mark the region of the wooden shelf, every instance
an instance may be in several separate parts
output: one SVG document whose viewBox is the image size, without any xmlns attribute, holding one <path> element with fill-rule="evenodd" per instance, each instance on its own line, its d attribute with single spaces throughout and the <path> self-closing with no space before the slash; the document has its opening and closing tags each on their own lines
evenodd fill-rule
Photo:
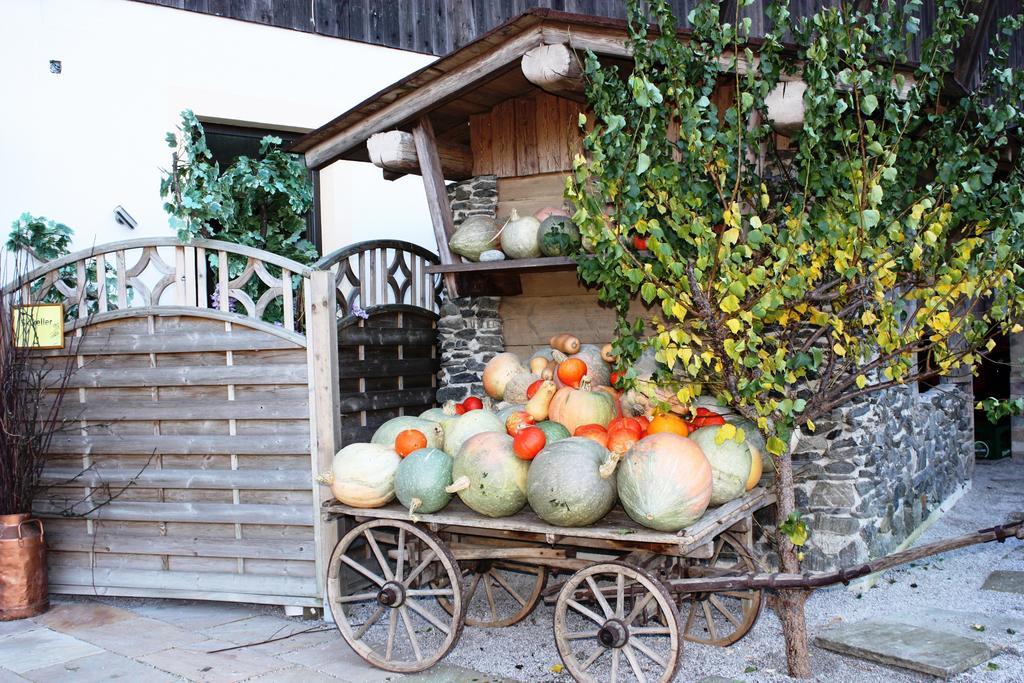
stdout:
<svg viewBox="0 0 1024 683">
<path fill-rule="evenodd" d="M 576 266 L 575 260 L 569 257 L 558 256 L 527 259 L 509 259 L 501 261 L 479 262 L 469 262 L 433 265 L 426 267 L 426 273 L 511 273 L 548 271 L 555 270 L 575 270 Z"/>
</svg>

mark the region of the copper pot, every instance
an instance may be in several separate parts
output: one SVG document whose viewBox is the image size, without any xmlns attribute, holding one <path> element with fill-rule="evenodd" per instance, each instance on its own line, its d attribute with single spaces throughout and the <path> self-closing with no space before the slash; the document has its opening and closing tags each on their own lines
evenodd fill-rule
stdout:
<svg viewBox="0 0 1024 683">
<path fill-rule="evenodd" d="M 27 514 L 0 515 L 0 622 L 30 617 L 46 612 L 49 606 L 45 540 L 42 521 Z"/>
</svg>

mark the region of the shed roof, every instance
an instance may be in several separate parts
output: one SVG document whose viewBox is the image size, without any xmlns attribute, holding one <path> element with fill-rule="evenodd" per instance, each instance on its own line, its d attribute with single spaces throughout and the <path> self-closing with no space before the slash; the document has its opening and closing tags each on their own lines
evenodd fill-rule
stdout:
<svg viewBox="0 0 1024 683">
<path fill-rule="evenodd" d="M 485 34 L 462 48 L 430 64 L 376 93 L 326 124 L 297 140 L 289 149 L 305 154 L 308 167 L 319 169 L 340 159 L 368 161 L 364 142 L 373 134 L 387 130 L 408 129 L 422 116 L 429 114 L 439 140 L 468 142 L 467 124 L 470 115 L 487 111 L 501 101 L 522 95 L 536 88 L 522 75 L 518 61 L 529 50 L 542 44 L 565 43 L 576 49 L 587 49 L 614 58 L 629 57 L 626 46 L 627 26 L 624 20 L 567 13 L 536 7 Z"/>
</svg>

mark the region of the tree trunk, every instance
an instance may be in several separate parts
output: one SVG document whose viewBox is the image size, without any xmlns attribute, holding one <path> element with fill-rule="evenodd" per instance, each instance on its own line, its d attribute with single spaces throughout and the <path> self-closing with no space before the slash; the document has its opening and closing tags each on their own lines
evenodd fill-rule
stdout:
<svg viewBox="0 0 1024 683">
<path fill-rule="evenodd" d="M 782 625 L 785 643 L 789 675 L 795 678 L 809 678 L 811 674 L 804 606 L 810 592 L 802 589 L 779 589 L 775 601 L 775 610 Z M 800 569 L 796 548 L 785 534 L 780 531 L 783 523 L 795 507 L 792 455 L 799 438 L 798 429 L 791 440 L 790 448 L 776 460 L 778 465 L 775 483 L 777 502 L 776 534 L 777 538 L 781 571 L 787 573 L 799 573 Z"/>
</svg>

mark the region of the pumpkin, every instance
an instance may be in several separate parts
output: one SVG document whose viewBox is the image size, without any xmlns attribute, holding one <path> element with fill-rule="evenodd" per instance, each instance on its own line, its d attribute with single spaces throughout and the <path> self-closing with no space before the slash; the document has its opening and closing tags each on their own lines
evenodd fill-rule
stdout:
<svg viewBox="0 0 1024 683">
<path fill-rule="evenodd" d="M 574 437 L 548 445 L 532 460 L 527 479 L 527 495 L 530 506 L 537 515 L 550 524 L 566 527 L 586 526 L 599 520 L 611 510 L 617 500 L 614 472 L 614 464 L 605 448 L 590 440 Z"/>
<path fill-rule="evenodd" d="M 710 464 L 699 447 L 690 439 L 671 433 L 659 433 L 642 438 L 627 452 L 618 466 L 617 487 L 619 498 L 627 514 L 637 523 L 656 530 L 675 532 L 692 524 L 700 518 L 708 507 L 712 490 L 712 473 Z"/>
<path fill-rule="evenodd" d="M 527 392 L 531 384 L 536 381 L 541 379 L 539 375 L 533 374 L 529 372 L 525 372 L 513 376 L 506 384 L 504 395 L 504 399 L 510 403 L 525 404 L 528 399 Z"/>
<path fill-rule="evenodd" d="M 546 444 L 546 437 L 544 432 L 536 427 L 531 426 L 523 429 L 513 435 L 513 450 L 517 457 L 524 460 L 531 461 L 543 449 Z"/>
<path fill-rule="evenodd" d="M 344 504 L 360 508 L 373 508 L 385 505 L 395 497 L 395 476 L 402 458 L 390 447 L 372 443 L 354 443 L 337 452 L 333 459 L 331 471 L 318 477 L 318 482 L 330 486 L 333 494 L 337 500 Z"/>
<path fill-rule="evenodd" d="M 451 251 L 474 262 L 479 260 L 483 252 L 496 249 L 499 244 L 499 227 L 494 219 L 485 215 L 471 215 L 466 218 L 455 231 L 449 241 L 449 247 Z"/>
<path fill-rule="evenodd" d="M 625 454 L 641 437 L 641 433 L 630 428 L 624 425 L 620 425 L 608 430 L 606 434 L 606 447 L 611 451 L 618 454 Z"/>
<path fill-rule="evenodd" d="M 427 420 L 438 423 L 448 419 L 454 415 L 454 405 L 450 413 L 446 408 L 431 408 L 425 411 L 418 416 L 421 419 Z"/>
<path fill-rule="evenodd" d="M 401 416 L 390 419 L 378 428 L 371 438 L 371 443 L 393 447 L 400 433 L 407 430 L 418 430 L 426 437 L 426 447 L 440 448 L 444 440 L 444 430 L 438 422 L 411 416 Z"/>
<path fill-rule="evenodd" d="M 559 381 L 566 385 L 578 389 L 580 381 L 587 372 L 587 367 L 584 361 L 577 358 L 569 358 L 558 365 L 556 374 Z"/>
<path fill-rule="evenodd" d="M 496 432 L 505 433 L 504 423 L 496 414 L 483 410 L 475 410 L 450 419 L 442 424 L 445 435 L 443 446 L 443 450 L 454 458 L 459 452 L 466 440 L 475 435 L 484 432 Z"/>
<path fill-rule="evenodd" d="M 524 404 L 508 403 L 510 404 L 506 404 L 495 412 L 496 415 L 503 424 L 505 424 L 510 416 L 514 413 L 524 411 L 526 407 Z"/>
<path fill-rule="evenodd" d="M 765 440 L 755 424 L 749 420 L 737 414 L 725 415 L 726 420 L 737 428 L 743 430 L 746 443 L 751 452 L 752 458 L 760 461 L 760 466 L 752 465 L 752 471 L 757 469 L 759 481 L 764 472 L 774 470 L 774 465 L 771 455 L 767 452 Z"/>
<path fill-rule="evenodd" d="M 703 451 L 711 465 L 713 476 L 713 484 L 710 505 L 720 505 L 742 496 L 745 492 L 752 465 L 752 455 L 746 443 L 738 443 L 732 438 L 726 439 L 720 444 L 716 442 L 716 438 L 722 428 L 721 426 L 708 426 L 695 431 L 691 438 Z"/>
<path fill-rule="evenodd" d="M 527 474 L 530 464 L 516 456 L 513 450 L 513 438 L 504 433 L 484 432 L 470 437 L 465 441 L 454 460 L 452 474 L 454 483 L 445 490 L 458 494 L 462 502 L 475 511 L 488 517 L 503 517 L 517 513 L 526 504 L 526 486 Z"/>
<path fill-rule="evenodd" d="M 598 424 L 587 424 L 579 427 L 573 432 L 573 437 L 578 437 L 585 438 L 599 444 L 606 449 L 608 448 L 608 432 L 604 427 Z"/>
<path fill-rule="evenodd" d="M 501 232 L 501 250 L 511 259 L 537 258 L 541 255 L 537 235 L 540 222 L 532 216 L 520 217 L 517 210 L 513 209 L 510 217 Z"/>
<path fill-rule="evenodd" d="M 558 351 L 564 354 L 572 354 L 576 353 L 580 350 L 581 346 L 579 338 L 573 335 L 566 333 L 561 333 L 550 338 L 549 343 L 552 350 Z M 551 355 L 552 359 L 557 359 L 553 353 Z"/>
<path fill-rule="evenodd" d="M 756 454 L 751 451 L 752 463 L 750 473 L 747 480 L 745 488 L 746 491 L 750 491 L 757 486 L 763 473 L 763 465 L 762 460 L 759 454 Z"/>
<path fill-rule="evenodd" d="M 559 215 L 549 215 L 543 218 L 536 216 L 540 223 L 537 230 L 537 239 L 541 253 L 546 256 L 561 256 L 568 255 L 574 247 L 579 247 L 581 240 L 580 232 L 569 216 Z M 563 234 L 569 236 L 568 249 L 564 249 L 560 239 L 555 239 L 554 234 Z"/>
<path fill-rule="evenodd" d="M 590 377 L 591 381 L 594 386 L 611 386 L 611 365 L 602 358 L 601 348 L 592 344 L 582 344 L 578 352 L 574 353 L 570 358 L 582 360 L 585 364 L 587 368 L 587 373 Z"/>
<path fill-rule="evenodd" d="M 571 215 L 567 209 L 563 207 L 552 207 L 554 206 L 542 208 L 533 215 L 537 220 L 542 222 L 549 217 L 553 216 L 566 217 Z"/>
<path fill-rule="evenodd" d="M 608 431 L 610 432 L 616 429 L 622 428 L 635 433 L 637 440 L 645 435 L 646 427 L 642 425 L 638 419 L 631 417 L 617 417 L 608 424 Z"/>
<path fill-rule="evenodd" d="M 485 366 L 482 376 L 482 381 L 485 392 L 494 399 L 503 399 L 507 383 L 516 375 L 529 373 L 528 369 L 523 366 L 518 356 L 514 353 L 507 352 L 496 355 L 489 360 Z"/>
<path fill-rule="evenodd" d="M 514 437 L 522 430 L 535 424 L 535 420 L 525 411 L 515 411 L 509 415 L 505 422 L 506 431 L 509 435 Z"/>
<path fill-rule="evenodd" d="M 670 413 L 665 414 L 659 414 L 653 417 L 650 422 L 647 429 L 647 434 L 652 434 L 666 432 L 674 433 L 684 437 L 689 434 L 689 430 L 685 421 L 680 416 Z"/>
<path fill-rule="evenodd" d="M 421 431 L 414 429 L 409 429 L 400 432 L 395 441 L 394 447 L 399 456 L 404 458 L 414 451 L 428 447 L 425 435 Z"/>
<path fill-rule="evenodd" d="M 526 405 L 526 412 L 535 420 L 545 420 L 549 417 L 550 404 L 557 390 L 555 383 L 548 380 L 543 380 L 534 393 L 529 399 Z"/>
<path fill-rule="evenodd" d="M 535 426 L 540 429 L 545 433 L 547 445 L 548 444 L 572 437 L 570 433 L 562 424 L 548 420 L 537 422 Z"/>
<path fill-rule="evenodd" d="M 398 499 L 409 511 L 410 516 L 415 520 L 415 512 L 433 513 L 443 509 L 450 501 L 453 496 L 444 489 L 452 483 L 452 458 L 441 450 L 434 448 L 423 448 L 413 452 L 404 458 L 398 466 L 395 481 L 395 491 Z"/>
<path fill-rule="evenodd" d="M 589 424 L 598 424 L 603 427 L 608 425 L 615 416 L 615 404 L 611 396 L 601 391 L 591 391 L 588 379 L 584 377 L 579 388 L 563 387 L 556 392 L 549 405 L 549 419 L 559 423 L 566 427 L 571 433 L 581 426 Z"/>
</svg>

